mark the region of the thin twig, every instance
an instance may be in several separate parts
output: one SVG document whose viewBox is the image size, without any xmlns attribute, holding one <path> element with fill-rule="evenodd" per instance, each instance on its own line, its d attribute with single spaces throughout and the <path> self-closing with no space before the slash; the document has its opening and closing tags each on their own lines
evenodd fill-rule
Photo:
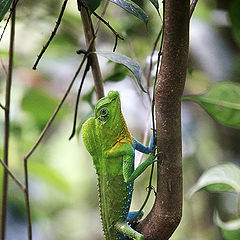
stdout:
<svg viewBox="0 0 240 240">
<path fill-rule="evenodd" d="M 154 45 L 150 59 L 150 63 L 147 79 L 147 91 L 149 92 L 150 83 L 151 75 L 153 64 L 153 56 L 155 51 L 161 35 L 162 33 L 162 28 L 161 28 L 154 43 Z"/>
<path fill-rule="evenodd" d="M 5 113 L 5 117 L 4 136 L 4 159 L 3 159 L 6 166 L 8 166 L 9 141 L 10 125 L 10 103 L 11 91 L 12 79 L 13 65 L 14 49 L 15 27 L 15 13 L 16 15 L 15 7 L 13 7 L 11 19 L 10 43 L 9 46 L 9 57 L 8 72 L 6 81 L 5 110 L 4 108 Z M 2 184 L 2 205 L 1 226 L 1 240 L 5 240 L 6 229 L 7 207 L 7 203 L 8 181 L 8 173 L 6 169 L 4 169 Z M 16 6 L 16 2 L 14 1 L 12 6 Z"/>
<path fill-rule="evenodd" d="M 80 96 L 84 81 L 87 74 L 89 70 L 91 65 L 89 56 L 87 62 L 82 78 L 78 91 L 77 96 L 75 108 L 74 119 L 72 132 L 69 138 L 70 141 L 73 137 L 74 137 L 76 129 L 77 119 L 78 108 Z"/>
<path fill-rule="evenodd" d="M 155 106 L 155 89 L 158 76 L 159 69 L 160 65 L 160 58 L 162 54 L 163 45 L 164 39 L 165 19 L 165 0 L 163 0 L 162 3 L 163 8 L 162 25 L 161 29 L 159 33 L 161 33 L 161 39 L 160 48 L 158 53 L 157 66 L 156 70 L 155 77 L 153 84 L 153 88 L 152 103 L 152 124 L 153 128 L 152 130 L 154 142 L 156 145 L 156 136 L 155 119 L 155 110 L 154 112 Z M 155 43 L 158 41 L 157 39 Z"/>
<path fill-rule="evenodd" d="M 149 183 L 147 189 L 147 195 L 141 207 L 138 212 L 134 217 L 132 220 L 133 223 L 141 213 L 147 203 L 150 196 L 152 190 L 154 190 L 153 186 L 152 185 L 152 180 L 154 169 L 154 164 L 153 162 L 151 169 L 150 177 L 149 179 Z"/>
<path fill-rule="evenodd" d="M 114 53 L 117 47 L 118 41 L 118 36 L 115 36 L 115 43 L 113 49 L 113 51 Z"/>
<path fill-rule="evenodd" d="M 59 27 L 65 10 L 68 0 L 64 0 L 63 4 L 62 5 L 61 10 L 60 12 L 54 28 L 47 42 L 43 47 L 40 53 L 37 58 L 36 62 L 34 64 L 33 69 L 36 70 L 38 64 L 43 55 L 47 49 L 49 45 L 54 37 Z"/>
<path fill-rule="evenodd" d="M 8 24 L 12 16 L 13 12 L 13 9 L 14 11 L 16 7 L 19 1 L 20 0 L 18 0 L 14 1 L 14 2 L 11 9 L 10 8 L 10 12 L 6 22 L 4 26 L 3 31 L 0 38 L 0 43 L 6 30 Z"/>
<path fill-rule="evenodd" d="M 70 83 L 61 101 L 60 101 L 53 114 L 45 126 L 41 133 L 39 137 L 33 146 L 24 157 L 26 160 L 30 157 L 37 147 L 41 141 L 49 127 L 50 127 L 56 116 L 66 99 L 71 90 L 72 87 L 84 63 L 87 58 L 87 53 L 83 58 Z M 89 52 L 89 48 L 90 49 L 93 42 L 94 42 L 95 38 L 93 38 L 90 43 L 90 45 L 86 52 Z"/>
<path fill-rule="evenodd" d="M 27 215 L 28 223 L 28 240 L 31 240 L 32 238 L 32 229 L 31 218 L 30 205 L 29 194 L 29 190 L 28 170 L 28 161 L 27 161 L 29 158 L 31 156 L 38 146 L 49 128 L 53 122 L 57 114 L 65 101 L 65 100 L 70 92 L 71 89 L 86 59 L 86 55 L 85 55 L 80 64 L 75 74 L 66 91 L 62 99 L 56 108 L 53 114 L 45 126 L 39 137 L 33 146 L 29 151 L 24 157 L 24 174 L 26 191 L 25 192 L 25 199 Z"/>
<path fill-rule="evenodd" d="M 102 19 L 103 18 L 105 14 L 109 4 L 109 0 L 106 0 L 106 3 L 101 14 Z M 95 34 L 96 36 L 98 32 L 100 27 L 100 23 L 101 23 L 100 19 L 98 19 L 95 29 Z"/>
<path fill-rule="evenodd" d="M 115 36 L 115 42 L 113 50 L 114 53 L 115 51 L 117 46 L 118 40 L 119 39 L 124 40 L 124 38 L 116 32 L 112 26 L 105 20 L 95 12 L 93 12 L 93 15 L 96 17 L 102 22 L 112 31 Z"/>
<path fill-rule="evenodd" d="M 196 6 L 198 2 L 198 0 L 193 0 L 190 6 L 190 18 L 191 18 Z"/>
<path fill-rule="evenodd" d="M 0 109 L 1 107 L 4 111 L 5 109 L 5 108 L 0 102 Z"/>
<path fill-rule="evenodd" d="M 104 17 L 99 15 L 94 11 L 93 10 L 92 14 L 107 26 L 113 33 L 116 37 L 122 40 L 124 40 L 124 39 L 121 35 L 116 32 L 116 31 L 107 21 L 102 18 Z M 88 9 L 84 2 L 82 1 L 78 1 L 79 5 L 79 9 L 81 9 L 81 7 L 83 7 L 88 10 Z M 103 12 L 104 14 L 105 12 L 105 8 Z M 108 6 L 108 4 L 105 5 Z"/>
<path fill-rule="evenodd" d="M 27 218 L 28 234 L 28 240 L 32 240 L 32 229 L 31 212 L 30 208 L 29 191 L 29 186 L 28 182 L 29 184 L 28 175 L 28 165 L 27 165 L 28 163 L 26 158 L 24 158 L 24 173 L 25 189 L 24 193 L 26 208 Z"/>
<path fill-rule="evenodd" d="M 94 11 L 93 10 L 92 14 L 107 26 L 112 32 L 115 36 L 115 42 L 113 50 L 113 52 L 115 51 L 117 46 L 118 40 L 119 39 L 124 40 L 124 39 L 121 35 L 117 33 L 115 29 L 105 20 L 103 18 L 103 13 L 102 16 L 99 15 Z M 80 0 L 79 2 L 78 0 L 78 7 L 81 11 L 81 7 L 84 7 L 88 12 L 88 9 L 84 2 Z M 108 2 L 105 6 L 105 8 L 103 12 L 104 14 L 105 12 L 106 7 L 107 9 L 108 4 Z"/>
<path fill-rule="evenodd" d="M 164 22 L 163 20 L 162 30 L 161 28 L 162 35 L 161 40 L 160 49 L 158 53 L 157 67 L 156 70 L 155 77 L 153 85 L 153 89 L 152 104 L 152 122 L 153 130 L 152 128 L 153 133 L 154 143 L 156 143 L 156 137 L 155 120 L 155 116 L 154 112 L 155 104 L 155 88 L 158 75 L 160 63 L 160 58 L 162 54 L 163 45 L 164 37 Z M 164 20 L 165 3 L 165 1 L 163 1 L 163 18 Z"/>
<path fill-rule="evenodd" d="M 110 23 L 105 20 L 95 12 L 93 12 L 93 15 L 96 17 L 102 22 L 112 31 L 115 36 L 122 40 L 124 40 L 124 38 L 115 31 L 113 27 L 109 24 Z"/>
<path fill-rule="evenodd" d="M 12 172 L 8 167 L 2 160 L 0 157 L 0 162 L 5 170 L 6 170 L 16 184 L 24 191 L 25 191 L 25 187 Z"/>
<path fill-rule="evenodd" d="M 37 147 L 41 141 L 49 127 L 50 127 L 56 116 L 62 106 L 70 91 L 72 87 L 72 86 L 76 79 L 87 57 L 85 55 L 82 60 L 75 74 L 66 91 L 62 99 L 56 108 L 53 114 L 45 126 L 39 137 L 36 142 L 26 155 L 24 157 L 25 161 L 26 160 L 30 157 Z"/>
</svg>

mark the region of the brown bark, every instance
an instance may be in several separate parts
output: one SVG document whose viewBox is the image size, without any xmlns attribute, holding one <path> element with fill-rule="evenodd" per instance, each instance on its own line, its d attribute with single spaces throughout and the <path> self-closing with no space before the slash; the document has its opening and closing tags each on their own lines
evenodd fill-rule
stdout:
<svg viewBox="0 0 240 240">
<path fill-rule="evenodd" d="M 88 11 L 86 8 L 81 5 L 82 0 L 79 0 L 81 6 L 82 6 L 80 9 L 83 26 L 84 29 L 85 39 L 87 47 L 88 49 L 90 45 L 90 47 L 89 51 L 91 52 L 95 52 L 96 51 L 94 37 L 96 36 L 95 35 L 92 23 L 89 12 Z M 89 57 L 91 61 L 91 66 L 92 74 L 94 79 L 94 83 L 97 99 L 104 97 L 104 93 L 103 82 L 99 64 L 97 55 L 95 54 L 90 54 Z"/>
<path fill-rule="evenodd" d="M 155 89 L 156 126 L 157 136 L 157 145 L 160 155 L 157 170 L 157 195 L 153 208 L 147 217 L 137 226 L 137 230 L 141 232 L 149 240 L 164 240 L 169 239 L 181 221 L 182 213 L 182 153 L 181 130 L 181 97 L 183 92 L 185 81 L 188 55 L 189 7 L 189 0 L 165 0 L 165 17 L 164 40 L 162 60 L 158 78 Z"/>
</svg>

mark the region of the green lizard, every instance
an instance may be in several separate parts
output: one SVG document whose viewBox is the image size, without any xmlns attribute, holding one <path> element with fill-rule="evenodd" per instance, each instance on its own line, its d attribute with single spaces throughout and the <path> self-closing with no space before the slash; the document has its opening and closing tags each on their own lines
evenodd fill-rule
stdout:
<svg viewBox="0 0 240 240">
<path fill-rule="evenodd" d="M 154 162 L 154 156 L 151 152 L 153 143 L 153 137 L 148 148 L 144 146 L 133 138 L 130 134 L 121 111 L 120 97 L 118 91 L 110 91 L 107 96 L 101 99 L 96 103 L 95 110 L 95 117 L 87 120 L 82 127 L 82 135 L 83 141 L 88 151 L 92 157 L 94 166 L 98 177 L 99 199 L 100 211 L 105 239 L 108 240 L 122 240 L 126 237 L 138 240 L 144 240 L 144 236 L 136 231 L 128 225 L 127 221 L 133 190 L 133 182 L 148 166 Z M 142 152 L 150 155 L 145 161 L 134 170 L 135 149 Z"/>
</svg>

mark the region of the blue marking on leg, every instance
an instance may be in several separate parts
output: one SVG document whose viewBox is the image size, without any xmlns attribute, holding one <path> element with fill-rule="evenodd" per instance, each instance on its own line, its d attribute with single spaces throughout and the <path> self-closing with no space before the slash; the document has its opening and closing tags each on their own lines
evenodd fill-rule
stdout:
<svg viewBox="0 0 240 240">
<path fill-rule="evenodd" d="M 153 136 L 150 141 L 149 147 L 147 147 L 143 145 L 139 142 L 133 137 L 132 136 L 133 144 L 134 142 L 133 148 L 143 153 L 147 154 L 151 153 L 151 152 L 153 145 Z"/>
<path fill-rule="evenodd" d="M 127 221 L 131 221 L 138 213 L 138 211 L 132 211 L 134 212 L 129 212 L 128 214 Z M 141 213 L 137 216 L 136 221 L 140 220 L 143 216 L 143 211 L 141 211 Z"/>
</svg>

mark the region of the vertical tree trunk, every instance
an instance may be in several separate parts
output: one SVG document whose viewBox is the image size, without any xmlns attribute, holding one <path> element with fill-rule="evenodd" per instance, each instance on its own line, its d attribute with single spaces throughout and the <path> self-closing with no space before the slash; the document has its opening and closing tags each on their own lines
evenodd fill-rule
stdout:
<svg viewBox="0 0 240 240">
<path fill-rule="evenodd" d="M 145 238 L 149 240 L 165 240 L 169 239 L 179 224 L 182 216 L 182 153 L 181 130 L 181 97 L 183 92 L 185 81 L 188 57 L 189 29 L 189 0 L 165 0 L 165 19 L 164 40 L 162 60 L 160 70 L 155 89 L 156 124 L 157 136 L 157 145 L 160 155 L 157 170 L 157 194 L 155 203 L 152 210 L 146 218 L 137 226 L 137 230 L 144 234 Z"/>
</svg>

